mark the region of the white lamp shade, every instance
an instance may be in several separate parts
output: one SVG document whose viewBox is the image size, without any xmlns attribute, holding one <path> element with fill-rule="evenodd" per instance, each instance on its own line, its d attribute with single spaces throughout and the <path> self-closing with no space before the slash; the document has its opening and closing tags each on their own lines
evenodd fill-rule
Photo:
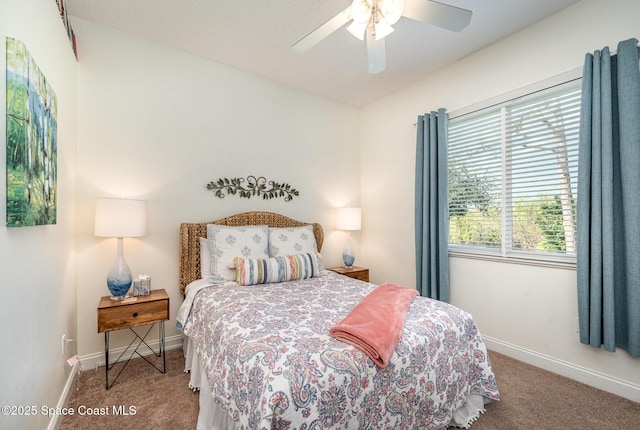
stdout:
<svg viewBox="0 0 640 430">
<path fill-rule="evenodd" d="M 115 198 L 102 198 L 96 200 L 94 235 L 100 237 L 141 237 L 146 235 L 146 214 L 147 202 L 140 200 L 123 199 Z"/>
<path fill-rule="evenodd" d="M 361 230 L 361 208 L 352 208 L 349 207 L 345 208 L 336 208 L 336 229 L 348 231 Z"/>
</svg>

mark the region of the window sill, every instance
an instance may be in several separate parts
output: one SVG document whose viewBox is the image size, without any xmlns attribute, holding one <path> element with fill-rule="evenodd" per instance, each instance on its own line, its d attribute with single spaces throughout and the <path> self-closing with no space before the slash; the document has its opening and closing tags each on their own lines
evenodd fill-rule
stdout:
<svg viewBox="0 0 640 430">
<path fill-rule="evenodd" d="M 508 257 L 496 254 L 495 255 L 484 253 L 455 250 L 450 249 L 448 253 L 449 257 L 459 258 L 480 260 L 504 263 L 535 266 L 571 270 L 576 270 L 576 266 L 575 257 L 566 257 L 556 260 L 544 260 L 539 258 L 528 258 L 513 256 Z"/>
</svg>

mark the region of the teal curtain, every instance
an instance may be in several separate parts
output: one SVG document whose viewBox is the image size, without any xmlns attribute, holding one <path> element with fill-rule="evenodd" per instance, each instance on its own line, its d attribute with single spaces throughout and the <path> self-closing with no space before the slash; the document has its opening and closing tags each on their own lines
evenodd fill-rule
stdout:
<svg viewBox="0 0 640 430">
<path fill-rule="evenodd" d="M 416 256 L 416 286 L 421 295 L 447 302 L 449 301 L 448 225 L 448 193 L 447 148 L 448 117 L 445 109 L 441 109 L 418 117 L 417 128 L 415 194 L 415 234 Z"/>
<path fill-rule="evenodd" d="M 577 258 L 579 327 L 581 343 L 613 352 L 617 347 L 627 350 L 633 357 L 640 357 L 640 72 L 637 39 L 619 42 L 616 56 L 611 54 L 608 48 L 586 55 L 583 73 L 579 156 L 578 197 L 578 241 Z"/>
</svg>

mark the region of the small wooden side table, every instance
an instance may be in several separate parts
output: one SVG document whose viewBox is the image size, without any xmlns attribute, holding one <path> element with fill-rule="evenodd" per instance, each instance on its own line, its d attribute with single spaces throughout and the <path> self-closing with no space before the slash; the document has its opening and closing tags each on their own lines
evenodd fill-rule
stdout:
<svg viewBox="0 0 640 430">
<path fill-rule="evenodd" d="M 369 282 L 369 269 L 355 266 L 349 268 L 345 267 L 337 267 L 327 268 L 327 270 L 333 271 L 340 274 L 356 279 L 366 282 Z"/>
<path fill-rule="evenodd" d="M 164 321 L 169 320 L 169 297 L 164 289 L 151 290 L 150 295 L 133 297 L 125 300 L 111 300 L 109 295 L 101 298 L 97 309 L 98 333 L 104 333 L 105 337 L 105 385 L 107 390 L 112 387 L 135 353 L 161 373 L 166 373 L 166 359 L 165 342 Z M 109 362 L 109 335 L 111 331 L 119 330 L 127 328 L 135 335 L 128 347 L 124 349 L 120 355 L 110 367 Z M 111 383 L 109 383 L 109 372 L 113 367 L 131 347 L 137 339 L 138 343 L 127 359 L 125 363 Z M 147 344 L 145 340 L 150 331 L 157 322 L 159 326 L 159 348 L 157 352 Z M 158 357 L 162 357 L 162 369 L 157 366 L 144 356 L 138 352 L 139 347 L 143 344 Z M 150 326 L 141 337 L 133 328 L 145 325 Z"/>
</svg>

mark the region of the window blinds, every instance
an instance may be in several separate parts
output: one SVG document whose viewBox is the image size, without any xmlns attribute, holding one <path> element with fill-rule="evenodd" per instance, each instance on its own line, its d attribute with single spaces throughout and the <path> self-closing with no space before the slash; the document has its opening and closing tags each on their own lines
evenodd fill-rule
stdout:
<svg viewBox="0 0 640 430">
<path fill-rule="evenodd" d="M 573 81 L 460 117 L 451 119 L 449 127 L 449 199 L 450 243 L 472 249 L 497 253 L 507 256 L 514 254 L 545 255 L 554 254 L 575 255 L 575 214 L 577 187 L 578 134 L 580 110 L 580 81 Z"/>
</svg>

